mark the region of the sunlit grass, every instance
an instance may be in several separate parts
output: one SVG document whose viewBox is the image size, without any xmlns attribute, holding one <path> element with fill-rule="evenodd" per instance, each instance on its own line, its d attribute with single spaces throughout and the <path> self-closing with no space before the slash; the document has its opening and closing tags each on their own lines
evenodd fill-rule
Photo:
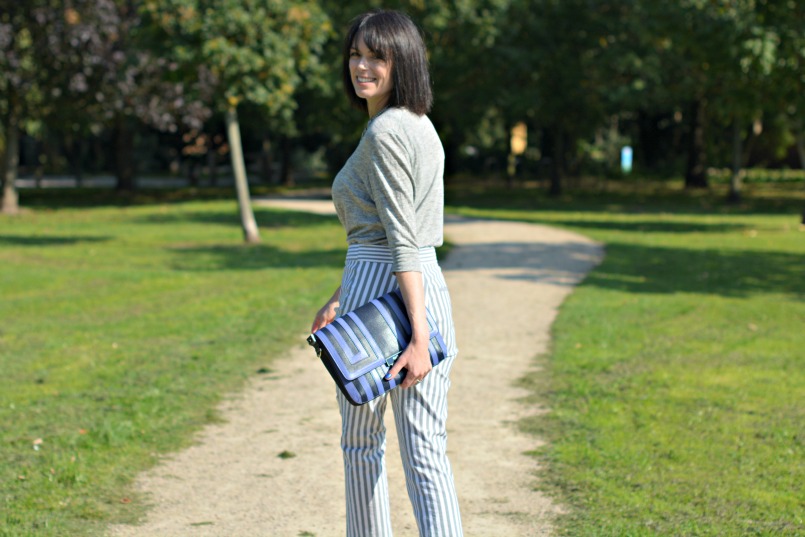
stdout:
<svg viewBox="0 0 805 537">
<path fill-rule="evenodd" d="M 798 190 L 764 186 L 740 205 L 725 205 L 722 191 L 686 193 L 676 185 L 602 185 L 553 199 L 532 188 L 512 190 L 463 183 L 447 191 L 452 211 L 472 216 L 515 219 L 561 226 L 605 242 L 607 258 L 567 300 L 557 320 L 546 372 L 523 380 L 534 392 L 533 399 L 552 408 L 550 415 L 525 421 L 522 427 L 552 440 L 534 455 L 547 462 L 547 486 L 571 511 L 559 524 L 566 535 L 798 535 L 803 529 L 805 357 L 805 235 L 798 226 L 804 197 Z M 194 431 L 216 419 L 216 404 L 251 376 L 271 368 L 271 360 L 305 333 L 313 310 L 336 286 L 344 256 L 343 232 L 334 218 L 258 210 L 263 243 L 255 247 L 243 246 L 233 201 L 179 202 L 195 195 L 179 191 L 123 199 L 108 193 L 63 199 L 50 192 L 23 200 L 29 212 L 0 223 L 0 536 L 96 534 L 110 521 L 136 516 L 144 504 L 131 487 L 133 477 L 163 454 L 187 445 Z"/>
<path fill-rule="evenodd" d="M 523 421 L 523 428 L 548 438 L 551 443 L 534 454 L 548 463 L 545 486 L 572 509 L 559 522 L 562 534 L 575 536 L 672 535 L 805 535 L 805 325 L 805 232 L 799 230 L 799 204 L 766 195 L 738 207 L 726 205 L 713 195 L 679 193 L 657 199 L 625 192 L 617 199 L 584 195 L 552 201 L 539 194 L 520 193 L 513 203 L 528 209 L 489 209 L 489 197 L 455 192 L 461 214 L 555 224 L 605 242 L 607 257 L 563 305 L 553 330 L 553 349 L 543 360 L 548 371 L 530 376 L 522 381 L 534 391 L 533 399 L 551 407 L 550 415 Z"/>
<path fill-rule="evenodd" d="M 234 202 L 214 202 L 55 210 L 39 208 L 0 222 L 0 462 L 0 535 L 87 535 L 101 530 L 107 520 L 138 513 L 142 500 L 131 489 L 131 479 L 165 452 L 188 444 L 191 432 L 214 419 L 216 403 L 301 338 L 310 321 L 312 306 L 324 300 L 338 283 L 344 252 L 343 232 L 334 218 L 266 211 L 256 212 L 264 241 L 258 246 L 243 245 Z"/>
</svg>

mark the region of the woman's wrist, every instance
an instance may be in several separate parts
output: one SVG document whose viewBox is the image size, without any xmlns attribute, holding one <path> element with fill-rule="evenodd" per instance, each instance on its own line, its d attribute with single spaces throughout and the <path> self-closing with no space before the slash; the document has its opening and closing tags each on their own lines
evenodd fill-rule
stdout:
<svg viewBox="0 0 805 537">
<path fill-rule="evenodd" d="M 416 347 L 425 347 L 429 344 L 430 336 L 429 331 L 415 331 L 412 336 L 409 345 L 412 345 Z"/>
</svg>

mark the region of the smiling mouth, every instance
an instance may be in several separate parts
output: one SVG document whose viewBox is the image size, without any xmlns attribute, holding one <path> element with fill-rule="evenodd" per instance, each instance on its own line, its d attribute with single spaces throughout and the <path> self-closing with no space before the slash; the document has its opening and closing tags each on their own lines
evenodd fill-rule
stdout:
<svg viewBox="0 0 805 537">
<path fill-rule="evenodd" d="M 368 83 L 373 82 L 377 79 L 372 78 L 356 77 L 357 82 L 360 83 Z"/>
</svg>

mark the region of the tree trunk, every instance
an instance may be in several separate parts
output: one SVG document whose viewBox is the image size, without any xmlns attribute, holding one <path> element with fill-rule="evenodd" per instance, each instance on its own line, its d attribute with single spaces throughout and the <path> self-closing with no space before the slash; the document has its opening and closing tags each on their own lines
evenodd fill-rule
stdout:
<svg viewBox="0 0 805 537">
<path fill-rule="evenodd" d="M 805 170 L 805 130 L 803 127 L 803 121 L 801 118 L 797 121 L 796 130 L 796 136 L 795 134 L 797 152 L 799 157 L 801 169 Z"/>
<path fill-rule="evenodd" d="M 76 180 L 76 186 L 80 188 L 83 186 L 83 163 L 86 150 L 86 142 L 83 136 L 79 134 L 69 145 L 71 146 L 73 172 Z"/>
<path fill-rule="evenodd" d="M 19 210 L 18 194 L 16 188 L 16 181 L 18 173 L 19 159 L 19 140 L 18 119 L 16 115 L 15 104 L 14 100 L 9 97 L 9 109 L 4 127 L 6 138 L 5 150 L 2 163 L 2 179 L 3 183 L 2 210 L 3 214 L 16 214 Z"/>
<path fill-rule="evenodd" d="M 268 185 L 272 183 L 273 175 L 272 171 L 271 144 L 270 140 L 268 136 L 264 136 L 262 142 L 260 157 L 261 168 L 261 179 L 263 184 Z"/>
<path fill-rule="evenodd" d="M 132 192 L 135 188 L 135 167 L 133 155 L 134 149 L 134 132 L 128 124 L 125 118 L 119 118 L 116 123 L 114 131 L 115 149 L 115 169 L 117 180 L 117 190 L 123 192 Z"/>
<path fill-rule="evenodd" d="M 35 167 L 34 172 L 34 185 L 36 189 L 42 188 L 42 186 L 44 175 L 44 166 L 41 160 L 41 156 L 38 156 L 38 161 Z"/>
<path fill-rule="evenodd" d="M 747 124 L 744 138 L 745 142 L 742 148 L 742 167 L 747 167 L 756 141 L 759 137 L 759 133 L 755 132 L 754 122 Z"/>
<path fill-rule="evenodd" d="M 294 186 L 293 172 L 292 167 L 292 147 L 291 140 L 283 136 L 281 144 L 281 163 L 280 180 L 282 185 L 289 187 Z"/>
<path fill-rule="evenodd" d="M 251 206 L 248 183 L 245 168 L 236 106 L 231 104 L 226 113 L 226 124 L 232 164 L 244 237 L 246 243 L 256 243 L 260 241 L 258 229 Z"/>
<path fill-rule="evenodd" d="M 552 196 L 558 196 L 562 194 L 562 181 L 564 174 L 564 142 L 565 138 L 563 133 L 557 127 L 549 130 L 549 136 L 552 156 L 553 160 L 551 170 L 549 193 Z"/>
<path fill-rule="evenodd" d="M 659 156 L 661 154 L 660 143 L 656 125 L 657 122 L 654 116 L 641 109 L 637 114 L 638 139 L 634 149 L 637 160 L 641 162 L 641 166 L 645 169 L 656 170 L 658 166 Z"/>
<path fill-rule="evenodd" d="M 57 139 L 52 131 L 45 129 L 42 135 L 41 140 L 37 145 L 38 150 L 37 165 L 39 168 L 39 173 L 43 176 L 39 178 L 40 184 L 37 184 L 37 188 L 40 187 L 41 181 L 44 176 L 46 166 L 51 165 L 59 161 L 60 149 Z"/>
<path fill-rule="evenodd" d="M 458 170 L 458 166 L 460 162 L 460 145 L 454 130 L 451 129 L 444 142 L 445 162 L 444 174 L 446 177 L 456 174 Z"/>
<path fill-rule="evenodd" d="M 697 99 L 691 105 L 690 115 L 689 142 L 687 166 L 685 176 L 685 188 L 708 188 L 708 183 L 706 168 L 705 144 L 704 129 L 704 121 L 706 105 L 706 99 Z"/>
<path fill-rule="evenodd" d="M 214 138 L 211 134 L 209 138 L 207 156 L 208 177 L 210 186 L 214 187 L 217 186 L 217 153 L 214 144 Z"/>
<path fill-rule="evenodd" d="M 733 139 L 732 148 L 733 154 L 732 169 L 730 183 L 730 188 L 728 196 L 728 202 L 737 203 L 741 201 L 741 190 L 742 186 L 741 182 L 743 154 L 742 147 L 742 141 L 741 122 L 736 118 L 733 122 Z"/>
<path fill-rule="evenodd" d="M 800 161 L 800 165 L 802 169 L 805 169 L 805 133 L 803 127 L 803 121 L 800 117 L 797 123 L 796 136 L 796 145 L 798 154 Z M 802 213 L 801 224 L 805 227 L 805 208 Z"/>
<path fill-rule="evenodd" d="M 508 189 L 513 189 L 515 182 L 515 177 L 517 169 L 517 157 L 514 153 L 510 152 L 507 159 L 507 179 L 506 183 Z"/>
<path fill-rule="evenodd" d="M 197 188 L 199 185 L 199 164 L 195 156 L 191 156 L 187 161 L 187 175 L 188 185 L 192 188 Z"/>
</svg>

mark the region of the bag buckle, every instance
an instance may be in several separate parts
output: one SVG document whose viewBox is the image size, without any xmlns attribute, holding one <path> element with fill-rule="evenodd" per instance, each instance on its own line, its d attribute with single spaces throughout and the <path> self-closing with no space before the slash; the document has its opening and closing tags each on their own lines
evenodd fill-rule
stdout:
<svg viewBox="0 0 805 537">
<path fill-rule="evenodd" d="M 319 344 L 317 339 L 314 334 L 310 334 L 308 338 L 307 337 L 307 341 L 309 345 L 314 347 L 316 351 L 317 357 L 321 358 L 321 348 Z"/>
</svg>

